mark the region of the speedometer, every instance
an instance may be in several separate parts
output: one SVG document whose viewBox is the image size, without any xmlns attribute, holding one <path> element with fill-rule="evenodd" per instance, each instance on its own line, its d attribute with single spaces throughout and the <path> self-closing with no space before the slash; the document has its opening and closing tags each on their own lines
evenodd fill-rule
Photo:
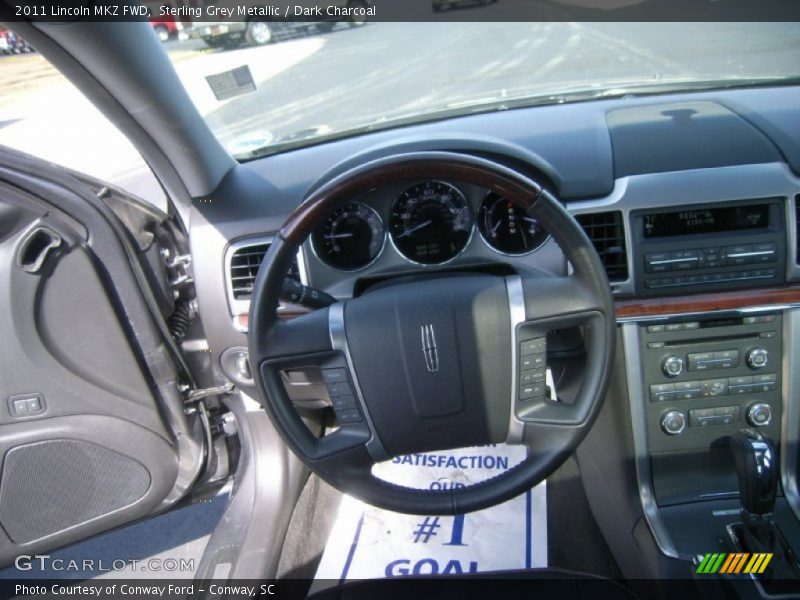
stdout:
<svg viewBox="0 0 800 600">
<path fill-rule="evenodd" d="M 312 246 L 317 256 L 330 267 L 343 270 L 357 270 L 367 266 L 377 259 L 384 245 L 386 234 L 385 227 L 378 214 L 366 204 L 351 202 L 334 211 L 323 225 L 312 233 Z"/>
<path fill-rule="evenodd" d="M 440 264 L 455 258 L 466 246 L 471 236 L 473 227 L 473 219 L 465 197 L 458 189 L 447 183 L 435 181 L 429 181 L 413 185 L 401 194 L 394 203 L 390 217 L 389 226 L 392 241 L 399 252 L 411 261 L 422 264 Z"/>
<path fill-rule="evenodd" d="M 526 254 L 542 246 L 548 239 L 548 234 L 535 218 L 529 216 L 524 209 L 496 193 L 489 193 L 483 201 L 479 210 L 478 226 L 482 236 L 489 246 L 501 253 L 511 255 L 521 255 Z"/>
</svg>

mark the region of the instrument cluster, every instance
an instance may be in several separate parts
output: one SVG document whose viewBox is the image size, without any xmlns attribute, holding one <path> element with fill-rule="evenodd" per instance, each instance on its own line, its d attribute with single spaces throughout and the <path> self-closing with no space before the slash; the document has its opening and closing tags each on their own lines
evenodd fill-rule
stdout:
<svg viewBox="0 0 800 600">
<path fill-rule="evenodd" d="M 316 256 L 330 268 L 345 271 L 355 271 L 368 267 L 380 257 L 389 241 L 398 254 L 411 263 L 422 265 L 442 265 L 455 259 L 468 247 L 477 229 L 483 243 L 500 254 L 510 256 L 523 256 L 540 248 L 549 238 L 549 234 L 524 209 L 495 193 L 483 193 L 479 202 L 470 202 L 467 195 L 455 185 L 444 181 L 431 180 L 414 183 L 395 197 L 384 213 L 361 201 L 349 202 L 332 213 L 323 225 L 311 235 L 311 245 Z"/>
</svg>

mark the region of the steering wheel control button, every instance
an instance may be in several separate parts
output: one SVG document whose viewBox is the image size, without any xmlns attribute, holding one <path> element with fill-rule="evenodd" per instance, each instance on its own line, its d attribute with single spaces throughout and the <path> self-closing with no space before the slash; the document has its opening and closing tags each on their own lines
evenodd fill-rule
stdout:
<svg viewBox="0 0 800 600">
<path fill-rule="evenodd" d="M 520 384 L 523 385 L 539 382 L 545 382 L 545 372 L 541 370 L 530 370 L 528 371 L 523 371 L 520 375 Z"/>
<path fill-rule="evenodd" d="M 764 403 L 757 403 L 750 406 L 747 413 L 747 420 L 749 424 L 755 427 L 762 427 L 768 425 L 772 418 L 772 414 L 770 406 Z"/>
<path fill-rule="evenodd" d="M 520 356 L 526 356 L 534 354 L 541 354 L 545 352 L 546 348 L 546 338 L 539 338 L 522 342 L 520 345 Z"/>
<path fill-rule="evenodd" d="M 360 423 L 364 420 L 356 402 L 348 371 L 346 368 L 336 367 L 338 368 L 331 368 L 321 369 L 321 373 L 330 397 L 331 404 L 339 424 L 342 425 Z"/>
<path fill-rule="evenodd" d="M 767 366 L 769 357 L 766 349 L 760 347 L 756 347 L 748 350 L 746 354 L 746 362 L 748 367 L 754 370 L 758 370 Z"/>
<path fill-rule="evenodd" d="M 520 366 L 521 370 L 538 369 L 545 368 L 546 364 L 546 358 L 544 354 L 538 354 L 536 355 L 532 355 L 521 357 L 520 362 Z"/>
<path fill-rule="evenodd" d="M 349 410 L 342 410 L 337 413 L 337 418 L 340 424 L 359 423 L 363 421 L 363 417 L 358 409 L 351 409 Z"/>
<path fill-rule="evenodd" d="M 340 381 L 342 382 L 328 383 L 327 388 L 329 393 L 332 397 L 336 396 L 340 396 L 353 395 L 353 390 L 349 382 L 350 381 Z"/>
<path fill-rule="evenodd" d="M 344 368 L 331 368 L 329 369 L 322 369 L 322 375 L 323 379 L 326 384 L 331 384 L 349 381 L 347 370 Z"/>
<path fill-rule="evenodd" d="M 664 432 L 669 435 L 678 435 L 682 433 L 686 427 L 686 419 L 683 413 L 676 411 L 669 411 L 662 416 L 661 427 Z"/>
<path fill-rule="evenodd" d="M 335 411 L 341 411 L 352 410 L 357 408 L 354 396 L 350 395 L 345 396 L 331 397 L 331 403 Z"/>
<path fill-rule="evenodd" d="M 669 377 L 677 377 L 684 371 L 684 363 L 681 358 L 673 355 L 665 358 L 662 363 L 662 369 L 665 375 Z"/>
<path fill-rule="evenodd" d="M 519 343 L 519 387 L 518 400 L 523 401 L 544 400 L 547 394 L 546 375 L 546 337 L 542 337 L 529 340 L 524 340 Z"/>
<path fill-rule="evenodd" d="M 546 391 L 546 387 L 545 383 L 535 383 L 531 384 L 523 385 L 520 388 L 519 400 L 528 400 L 540 397 L 544 398 Z"/>
</svg>

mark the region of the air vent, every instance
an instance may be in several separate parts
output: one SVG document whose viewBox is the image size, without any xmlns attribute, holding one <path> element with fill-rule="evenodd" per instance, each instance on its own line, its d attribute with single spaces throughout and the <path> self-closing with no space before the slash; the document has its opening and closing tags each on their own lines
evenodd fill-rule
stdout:
<svg viewBox="0 0 800 600">
<path fill-rule="evenodd" d="M 625 281 L 628 277 L 628 269 L 623 221 L 621 212 L 617 211 L 576 215 L 576 219 L 583 228 L 592 242 L 606 270 L 609 280 L 613 282 Z"/>
<path fill-rule="evenodd" d="M 255 280 L 261 263 L 270 246 L 269 242 L 251 245 L 241 246 L 232 253 L 230 260 L 230 282 L 232 295 L 235 300 L 248 300 L 252 293 Z M 297 259 L 295 259 L 289 272 L 288 276 L 299 280 L 299 268 Z"/>
<path fill-rule="evenodd" d="M 795 229 L 796 251 L 796 261 L 799 266 L 800 264 L 800 194 L 795 195 L 795 222 L 796 226 Z"/>
</svg>

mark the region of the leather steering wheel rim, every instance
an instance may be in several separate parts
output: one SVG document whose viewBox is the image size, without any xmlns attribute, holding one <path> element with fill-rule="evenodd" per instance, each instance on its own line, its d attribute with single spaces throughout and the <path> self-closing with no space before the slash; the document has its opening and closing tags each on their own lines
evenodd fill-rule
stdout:
<svg viewBox="0 0 800 600">
<path fill-rule="evenodd" d="M 450 152 L 421 152 L 396 155 L 376 160 L 349 170 L 314 190 L 286 221 L 264 258 L 254 285 L 249 318 L 249 349 L 256 387 L 267 414 L 286 443 L 309 468 L 334 487 L 381 508 L 411 514 L 440 515 L 461 514 L 499 504 L 535 486 L 561 465 L 582 441 L 599 413 L 611 374 L 615 351 L 616 324 L 612 297 L 605 270 L 585 232 L 552 194 L 525 176 L 487 159 Z M 372 475 L 372 465 L 393 455 L 383 447 L 374 416 L 382 411 L 374 397 L 368 403 L 359 388 L 359 368 L 348 353 L 344 319 L 345 310 L 354 315 L 359 298 L 282 322 L 277 316 L 280 288 L 299 247 L 333 210 L 367 190 L 397 181 L 439 179 L 479 185 L 508 199 L 533 215 L 558 243 L 573 268 L 568 277 L 506 277 L 503 283 L 511 319 L 507 429 L 503 440 L 495 414 L 487 444 L 511 440 L 528 445 L 528 457 L 517 466 L 489 480 L 463 488 L 443 490 L 418 490 L 391 484 Z M 547 331 L 562 326 L 581 326 L 586 350 L 586 361 L 580 386 L 570 405 L 545 401 L 536 403 L 523 418 L 518 411 L 518 340 L 523 331 Z M 334 359 L 349 369 L 365 424 L 344 428 L 321 439 L 312 435 L 290 402 L 279 372 L 288 364 L 321 364 Z M 483 286 L 501 299 L 498 285 L 486 278 L 463 279 L 484 295 Z M 340 335 L 334 334 L 334 323 L 341 328 Z M 513 311 L 519 316 L 514 326 Z M 419 421 L 426 425 L 435 420 Z"/>
</svg>

